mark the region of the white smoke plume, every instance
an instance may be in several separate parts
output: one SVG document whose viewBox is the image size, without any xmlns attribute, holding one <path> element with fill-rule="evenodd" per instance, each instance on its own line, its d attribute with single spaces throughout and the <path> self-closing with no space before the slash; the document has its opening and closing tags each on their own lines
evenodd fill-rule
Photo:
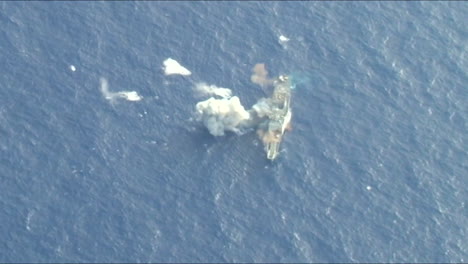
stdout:
<svg viewBox="0 0 468 264">
<path fill-rule="evenodd" d="M 194 90 L 199 94 L 212 97 L 196 104 L 196 120 L 202 121 L 212 135 L 217 136 L 223 136 L 227 130 L 237 133 L 241 133 L 245 129 L 256 127 L 264 121 L 269 118 L 273 110 L 272 105 L 269 98 L 261 98 L 250 110 L 246 110 L 237 96 L 232 96 L 232 91 L 227 88 L 218 87 L 214 85 L 208 85 L 205 83 L 199 83 L 195 85 Z M 268 74 L 264 64 L 256 64 L 253 69 L 253 73 L 251 77 L 251 81 L 264 87 L 268 86 L 273 84 L 274 80 L 268 78 Z"/>
<path fill-rule="evenodd" d="M 199 94 L 204 95 L 215 95 L 224 98 L 228 98 L 232 96 L 232 92 L 230 89 L 226 88 L 218 87 L 214 85 L 208 85 L 205 83 L 198 83 L 197 85 L 196 83 L 195 89 Z"/>
<path fill-rule="evenodd" d="M 223 136 L 226 131 L 241 133 L 246 129 L 253 127 L 269 116 L 267 115 L 272 112 L 269 99 L 265 98 L 260 99 L 252 108 L 251 110 L 246 110 L 237 96 L 232 96 L 232 91 L 227 88 L 218 87 L 214 85 L 208 85 L 204 83 L 195 84 L 194 90 L 200 94 L 217 96 L 221 98 L 212 97 L 196 104 L 196 117 L 197 121 L 202 121 L 212 135 L 217 136 Z"/>
<path fill-rule="evenodd" d="M 252 106 L 252 111 L 254 111 L 256 113 L 257 117 L 261 118 L 268 117 L 269 114 L 272 113 L 273 109 L 272 110 L 270 99 L 268 98 L 262 98 L 258 100 L 256 104 Z"/>
<path fill-rule="evenodd" d="M 223 136 L 226 131 L 231 131 L 236 133 L 240 133 L 244 122 L 248 121 L 250 119 L 250 115 L 241 104 L 239 98 L 236 96 L 228 98 L 216 99 L 212 97 L 204 101 L 197 103 L 196 108 L 198 121 L 202 121 L 212 135 L 217 136 Z"/>
</svg>

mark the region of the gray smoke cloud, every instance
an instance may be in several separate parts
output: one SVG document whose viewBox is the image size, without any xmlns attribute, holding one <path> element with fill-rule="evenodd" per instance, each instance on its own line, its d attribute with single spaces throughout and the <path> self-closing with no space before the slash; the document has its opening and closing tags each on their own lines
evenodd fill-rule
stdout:
<svg viewBox="0 0 468 264">
<path fill-rule="evenodd" d="M 258 100 L 258 102 L 254 105 L 252 106 L 252 110 L 256 115 L 259 118 L 263 118 L 268 117 L 269 114 L 272 113 L 273 109 L 271 107 L 270 99 L 268 98 L 262 98 Z"/>
<path fill-rule="evenodd" d="M 237 96 L 232 96 L 234 97 L 217 99 L 213 97 L 201 102 L 197 103 L 196 108 L 198 121 L 202 121 L 212 135 L 217 136 L 223 136 L 226 131 L 231 131 L 237 133 L 241 133 L 243 127 L 250 118 L 250 114 L 244 107 Z"/>
<path fill-rule="evenodd" d="M 209 95 L 215 95 L 208 99 L 197 103 L 196 106 L 196 121 L 202 121 L 211 134 L 215 136 L 223 136 L 227 130 L 228 131 L 240 134 L 247 129 L 255 127 L 271 113 L 271 107 L 267 98 L 261 98 L 249 111 L 244 107 L 237 96 L 232 96 L 232 91 L 227 88 L 218 87 L 214 85 L 208 85 L 204 83 L 195 84 L 194 90 L 200 94 Z"/>
<path fill-rule="evenodd" d="M 236 96 L 232 96 L 232 91 L 228 88 L 218 87 L 214 85 L 209 85 L 205 83 L 199 83 L 195 85 L 194 89 L 199 95 L 208 96 L 212 96 L 208 99 L 200 102 L 196 104 L 196 117 L 197 121 L 202 121 L 212 135 L 217 136 L 223 136 L 227 130 L 238 134 L 247 129 L 257 127 L 259 135 L 263 130 L 259 125 L 271 115 L 273 108 L 269 98 L 262 98 L 248 110 L 241 104 L 240 99 Z M 265 87 L 273 84 L 274 80 L 269 78 L 264 64 L 257 64 L 252 68 L 253 73 L 251 77 L 252 82 L 261 86 Z"/>
</svg>

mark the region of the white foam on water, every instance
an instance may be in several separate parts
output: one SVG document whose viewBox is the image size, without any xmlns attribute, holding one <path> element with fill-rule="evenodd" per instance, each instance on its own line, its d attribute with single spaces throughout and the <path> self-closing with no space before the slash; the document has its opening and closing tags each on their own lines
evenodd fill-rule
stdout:
<svg viewBox="0 0 468 264">
<path fill-rule="evenodd" d="M 285 43 L 283 42 L 288 42 L 290 39 L 283 35 L 280 35 L 279 37 L 279 41 Z"/>
<path fill-rule="evenodd" d="M 278 39 L 279 44 L 285 49 L 289 48 L 288 47 L 288 43 L 290 40 L 289 38 L 281 34 L 279 34 Z"/>
<path fill-rule="evenodd" d="M 187 76 L 187 75 L 191 75 L 191 72 L 180 64 L 180 63 L 175 60 L 171 58 L 167 58 L 163 63 L 164 67 L 163 68 L 165 72 L 165 75 L 170 75 L 177 74 Z"/>
<path fill-rule="evenodd" d="M 117 95 L 124 99 L 125 99 L 129 101 L 139 101 L 143 98 L 135 91 L 120 91 L 122 92 L 118 92 Z"/>
<path fill-rule="evenodd" d="M 108 82 L 106 79 L 101 77 L 100 80 L 101 87 L 100 85 L 101 92 L 106 99 L 112 101 L 113 101 L 120 98 L 120 99 L 124 99 L 128 101 L 139 101 L 143 98 L 135 91 L 125 91 L 113 92 L 109 91 L 109 87 Z"/>
</svg>

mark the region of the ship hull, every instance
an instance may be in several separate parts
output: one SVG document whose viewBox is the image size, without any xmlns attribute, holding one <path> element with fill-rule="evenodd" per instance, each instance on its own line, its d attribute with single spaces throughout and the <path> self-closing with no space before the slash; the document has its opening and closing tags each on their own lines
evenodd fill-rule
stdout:
<svg viewBox="0 0 468 264">
<path fill-rule="evenodd" d="M 268 160 L 273 160 L 278 157 L 280 150 L 280 145 L 284 134 L 291 121 L 292 115 L 290 106 L 291 94 L 291 84 L 289 78 L 286 76 L 280 76 L 274 83 L 274 90 L 271 98 L 272 112 L 269 117 L 266 126 L 267 128 L 262 139 L 264 143 Z"/>
</svg>

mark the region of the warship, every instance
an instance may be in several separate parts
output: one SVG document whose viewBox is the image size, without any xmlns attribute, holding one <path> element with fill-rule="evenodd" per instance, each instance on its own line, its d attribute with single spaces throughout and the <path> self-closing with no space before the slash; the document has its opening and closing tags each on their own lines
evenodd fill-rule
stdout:
<svg viewBox="0 0 468 264">
<path fill-rule="evenodd" d="M 268 100 L 271 110 L 266 119 L 259 127 L 259 135 L 264 144 L 268 160 L 275 160 L 279 154 L 279 148 L 285 131 L 290 129 L 290 125 L 292 114 L 290 106 L 291 96 L 291 82 L 288 76 L 284 75 L 280 75 L 273 83 L 274 89 L 272 96 Z"/>
</svg>

